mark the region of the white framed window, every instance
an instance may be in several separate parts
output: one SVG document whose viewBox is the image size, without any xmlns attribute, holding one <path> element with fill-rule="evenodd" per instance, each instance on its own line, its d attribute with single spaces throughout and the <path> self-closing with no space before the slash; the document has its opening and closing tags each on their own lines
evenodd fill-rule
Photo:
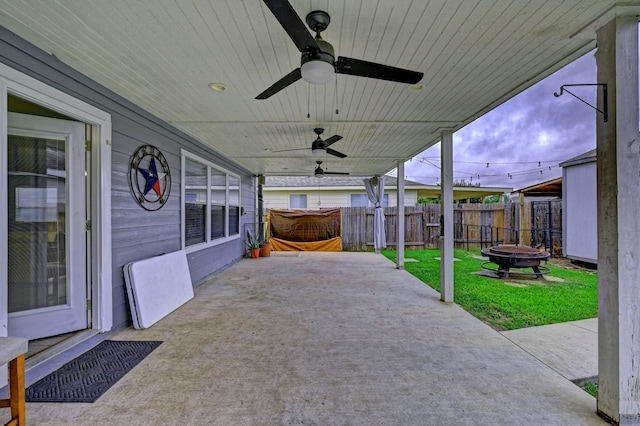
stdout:
<svg viewBox="0 0 640 426">
<path fill-rule="evenodd" d="M 198 156 L 182 149 L 181 153 L 182 165 L 182 247 L 193 250 L 202 248 L 239 238 L 240 220 L 241 178 L 234 174 Z"/>
<path fill-rule="evenodd" d="M 350 194 L 351 207 L 375 207 L 373 203 L 369 200 L 367 194 Z M 383 194 L 383 199 L 381 205 L 383 207 L 389 207 L 389 194 Z"/>
<path fill-rule="evenodd" d="M 305 194 L 291 194 L 289 197 L 289 203 L 290 209 L 306 209 L 307 207 L 307 195 Z"/>
</svg>

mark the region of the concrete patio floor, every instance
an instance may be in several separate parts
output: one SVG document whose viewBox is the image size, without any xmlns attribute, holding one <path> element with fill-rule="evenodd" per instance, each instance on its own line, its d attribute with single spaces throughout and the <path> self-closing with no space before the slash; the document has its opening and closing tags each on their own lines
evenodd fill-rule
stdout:
<svg viewBox="0 0 640 426">
<path fill-rule="evenodd" d="M 196 298 L 147 330 L 128 329 L 114 336 L 114 340 L 163 340 L 163 344 L 93 404 L 26 404 L 29 425 L 112 425 L 522 425 L 606 425 L 596 414 L 596 400 L 497 331 L 471 316 L 457 305 L 439 302 L 439 294 L 383 257 L 372 253 L 302 253 L 275 253 L 269 258 L 245 259 L 196 289 Z"/>
</svg>

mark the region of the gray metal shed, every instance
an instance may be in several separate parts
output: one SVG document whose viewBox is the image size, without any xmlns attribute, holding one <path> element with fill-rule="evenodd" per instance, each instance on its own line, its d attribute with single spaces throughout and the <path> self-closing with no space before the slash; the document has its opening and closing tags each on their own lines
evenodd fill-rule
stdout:
<svg viewBox="0 0 640 426">
<path fill-rule="evenodd" d="M 571 259 L 597 264 L 597 199 L 596 186 L 597 182 L 596 171 L 596 150 L 594 149 L 559 164 L 563 169 L 563 247 L 564 255 Z"/>
</svg>

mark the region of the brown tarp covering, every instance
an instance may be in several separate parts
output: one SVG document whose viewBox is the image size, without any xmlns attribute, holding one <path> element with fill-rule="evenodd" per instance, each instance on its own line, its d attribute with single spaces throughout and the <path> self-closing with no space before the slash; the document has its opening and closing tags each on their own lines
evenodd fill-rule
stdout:
<svg viewBox="0 0 640 426">
<path fill-rule="evenodd" d="M 342 251 L 341 226 L 341 209 L 327 209 L 325 210 L 269 210 L 269 224 L 271 240 L 275 251 Z"/>
</svg>

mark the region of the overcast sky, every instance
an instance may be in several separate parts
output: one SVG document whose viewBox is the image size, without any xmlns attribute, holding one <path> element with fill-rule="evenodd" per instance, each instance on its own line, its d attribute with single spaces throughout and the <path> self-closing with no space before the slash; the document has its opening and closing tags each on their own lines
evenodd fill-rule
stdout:
<svg viewBox="0 0 640 426">
<path fill-rule="evenodd" d="M 596 144 L 596 113 L 601 120 L 601 114 L 567 93 L 559 97 L 553 96 L 563 84 L 596 83 L 596 68 L 594 51 L 582 57 L 453 134 L 454 170 L 454 181 L 464 180 L 474 183 L 480 182 L 482 186 L 498 186 L 518 189 L 561 176 L 559 163 L 595 148 Z M 405 164 L 405 175 L 407 179 L 428 184 L 438 184 L 440 173 L 440 145 L 439 143 Z M 569 88 L 572 92 L 595 106 L 597 91 L 596 86 Z"/>
</svg>

